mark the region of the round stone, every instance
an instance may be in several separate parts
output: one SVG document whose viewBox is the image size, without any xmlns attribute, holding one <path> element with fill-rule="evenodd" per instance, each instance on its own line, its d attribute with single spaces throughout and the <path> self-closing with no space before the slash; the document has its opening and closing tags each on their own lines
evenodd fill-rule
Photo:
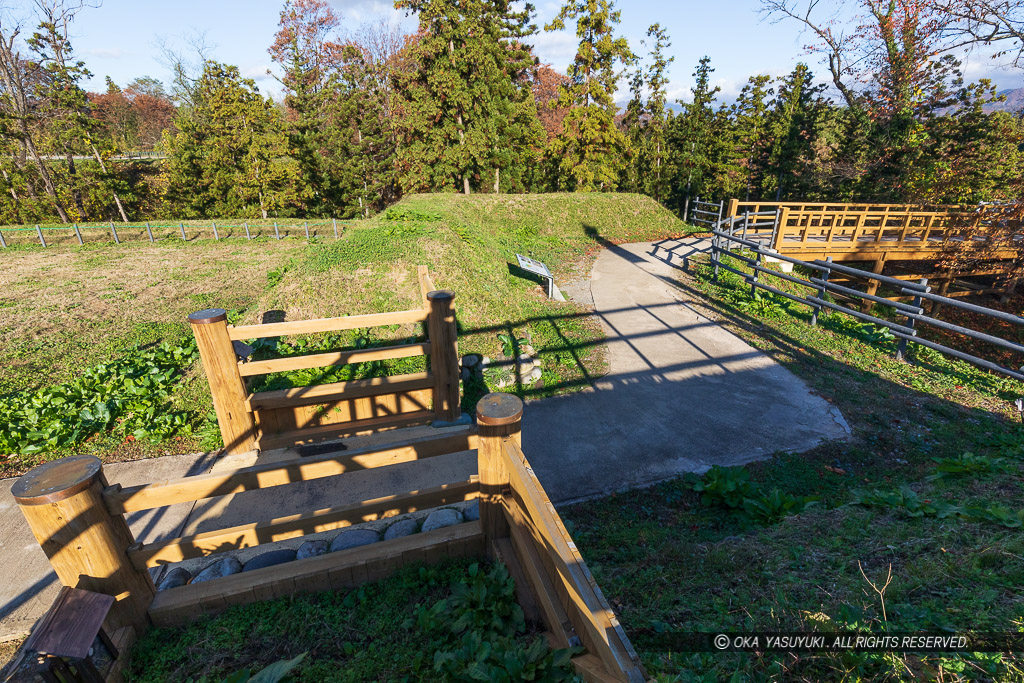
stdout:
<svg viewBox="0 0 1024 683">
<path fill-rule="evenodd" d="M 479 500 L 474 500 L 471 504 L 464 508 L 462 513 L 465 521 L 476 521 L 480 519 L 479 508 Z"/>
<path fill-rule="evenodd" d="M 384 534 L 384 540 L 389 540 L 412 535 L 417 532 L 418 524 L 416 520 L 411 518 L 401 520 L 394 523 L 388 527 Z"/>
<path fill-rule="evenodd" d="M 455 525 L 463 522 L 463 516 L 459 511 L 448 508 L 444 508 L 436 510 L 428 515 L 423 524 L 422 531 L 426 532 L 441 528 Z"/>
<path fill-rule="evenodd" d="M 336 552 L 374 543 L 379 540 L 379 536 L 377 532 L 369 529 L 353 529 L 341 533 L 333 540 L 329 548 L 329 552 Z"/>
<path fill-rule="evenodd" d="M 191 584 L 199 583 L 214 579 L 236 574 L 242 571 L 242 566 L 238 559 L 231 557 L 227 557 L 216 562 L 206 567 L 193 578 Z"/>
<path fill-rule="evenodd" d="M 327 553 L 330 545 L 325 541 L 321 540 L 311 540 L 303 543 L 299 548 L 297 552 L 296 559 L 303 559 L 323 555 Z"/>
<path fill-rule="evenodd" d="M 192 576 L 185 568 L 178 567 L 170 570 L 161 581 L 157 589 L 161 591 L 186 585 L 191 580 Z"/>
<path fill-rule="evenodd" d="M 279 549 L 263 553 L 252 558 L 246 562 L 242 569 L 243 572 L 246 572 L 269 567 L 290 562 L 296 559 L 297 555 L 296 551 L 291 549 Z"/>
</svg>

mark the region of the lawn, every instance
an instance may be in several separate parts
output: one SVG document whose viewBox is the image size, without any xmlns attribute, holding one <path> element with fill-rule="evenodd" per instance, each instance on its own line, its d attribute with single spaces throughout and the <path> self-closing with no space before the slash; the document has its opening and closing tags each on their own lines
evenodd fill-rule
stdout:
<svg viewBox="0 0 1024 683">
<path fill-rule="evenodd" d="M 530 342 L 544 365 L 540 383 L 522 391 L 542 395 L 574 390 L 583 377 L 601 375 L 605 369 L 600 328 L 583 304 L 548 301 L 539 283 L 513 267 L 516 252 L 544 261 L 562 282 L 585 280 L 603 241 L 623 242 L 654 239 L 685 233 L 688 227 L 647 197 L 617 194 L 519 196 L 413 195 L 374 219 L 348 223 L 340 239 L 270 239 L 125 241 L 121 244 L 70 241 L 47 248 L 25 241 L 0 252 L 7 266 L 0 275 L 0 306 L 7 320 L 0 337 L 0 454 L 0 476 L 15 476 L 38 462 L 73 453 L 90 453 L 112 461 L 216 448 L 218 438 L 204 376 L 190 343 L 187 313 L 210 307 L 228 308 L 235 323 L 259 323 L 268 311 L 289 320 L 350 315 L 413 308 L 421 305 L 415 266 L 426 264 L 437 287 L 454 290 L 460 329 L 460 351 L 496 358 L 503 354 L 499 333 Z M 305 348 L 281 347 L 287 353 L 310 352 L 420 335 L 411 327 L 322 337 Z M 464 407 L 469 408 L 508 374 L 496 368 L 480 382 L 465 387 Z M 275 379 L 289 384 L 329 381 L 306 375 Z M 357 375 L 394 369 L 384 366 L 351 369 Z M 138 347 L 158 356 L 143 360 Z"/>
<path fill-rule="evenodd" d="M 893 359 L 894 344 L 845 316 L 827 315 L 818 327 L 809 326 L 809 309 L 781 300 L 754 301 L 737 277 L 724 277 L 716 287 L 705 265 L 681 277 L 679 285 L 690 292 L 702 313 L 717 320 L 801 377 L 815 392 L 839 407 L 854 432 L 850 442 L 825 445 L 802 455 L 781 453 L 757 465 L 680 478 L 657 486 L 571 507 L 561 512 L 572 524 L 575 539 L 651 673 L 672 681 L 765 680 L 1023 680 L 1020 655 L 921 656 L 824 654 L 800 655 L 682 653 L 671 651 L 678 634 L 696 631 L 797 631 L 822 630 L 1019 632 L 1024 628 L 1024 542 L 1020 532 L 1024 516 L 1024 432 L 1011 401 L 1024 395 L 1024 386 L 912 345 L 911 364 Z M 868 582 L 882 587 L 892 572 L 883 599 Z M 756 394 L 750 415 L 756 419 Z"/>
</svg>

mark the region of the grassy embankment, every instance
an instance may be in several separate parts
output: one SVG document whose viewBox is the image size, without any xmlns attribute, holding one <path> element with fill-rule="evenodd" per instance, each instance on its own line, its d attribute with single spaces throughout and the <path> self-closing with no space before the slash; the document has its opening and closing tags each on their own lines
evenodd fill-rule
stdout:
<svg viewBox="0 0 1024 683">
<path fill-rule="evenodd" d="M 133 349 L 166 341 L 171 348 L 189 347 L 188 313 L 213 306 L 231 310 L 233 320 L 256 324 L 265 311 L 283 311 L 288 320 L 400 310 L 420 305 L 415 266 L 426 263 L 437 286 L 455 291 L 461 332 L 460 351 L 496 357 L 502 353 L 498 333 L 530 337 L 543 362 L 544 378 L 533 394 L 554 393 L 585 375 L 600 375 L 604 366 L 602 351 L 592 343 L 601 338 L 600 328 L 580 304 L 548 302 L 538 284 L 509 269 L 517 252 L 545 261 L 561 281 L 586 278 L 602 240 L 621 242 L 655 239 L 685 232 L 685 225 L 651 200 L 637 195 L 484 196 L 422 195 L 409 197 L 381 216 L 349 224 L 339 241 L 327 236 L 307 244 L 303 239 L 212 240 L 105 243 L 67 243 L 45 249 L 28 241 L 1 252 L 0 303 L 6 322 L 0 334 L 0 410 L 19 392 L 41 392 L 35 401 L 18 399 L 18 418 L 23 426 L 0 469 L 0 476 L 13 476 L 40 461 L 76 452 L 119 460 L 193 451 L 217 445 L 205 378 L 193 355 L 164 353 L 140 366 Z M 316 339 L 317 350 L 419 334 L 418 329 L 395 329 Z M 127 392 L 155 376 L 160 380 L 127 408 L 116 392 Z M 160 415 L 181 414 L 158 433 L 147 432 L 146 411 Z M 88 419 L 106 425 L 83 441 L 71 432 Z M 275 378 L 278 383 L 310 383 L 332 379 L 314 374 Z M 82 371 L 120 358 L 125 362 L 82 379 Z M 466 406 L 471 406 L 486 387 L 467 386 Z M 89 403 L 99 392 L 116 385 L 99 409 Z M 368 367 L 346 369 L 359 377 L 382 369 Z"/>
<path fill-rule="evenodd" d="M 1024 386 L 912 345 L 910 364 L 893 359 L 894 342 L 846 316 L 831 314 L 811 328 L 808 307 L 769 297 L 754 301 L 740 279 L 725 272 L 719 287 L 711 283 L 707 266 L 679 279 L 701 310 L 800 376 L 817 393 L 838 406 L 854 431 L 850 442 L 829 444 L 802 455 L 779 453 L 769 461 L 700 478 L 693 476 L 563 510 L 580 548 L 652 674 L 671 681 L 978 680 L 1024 680 L 1020 655 L 766 654 L 671 654 L 672 633 L 730 631 L 870 630 L 874 632 L 963 630 L 1009 632 L 1024 631 L 1024 432 L 1011 402 L 1024 394 Z M 751 388 L 750 419 L 759 419 L 756 388 Z M 713 485 L 703 493 L 693 490 L 698 481 Z M 770 277 L 767 282 L 783 289 L 788 284 Z"/>
</svg>

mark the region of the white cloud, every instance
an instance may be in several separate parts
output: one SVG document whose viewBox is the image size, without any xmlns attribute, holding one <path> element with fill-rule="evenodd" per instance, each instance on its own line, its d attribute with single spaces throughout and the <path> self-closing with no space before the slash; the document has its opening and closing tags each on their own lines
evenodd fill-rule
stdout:
<svg viewBox="0 0 1024 683">
<path fill-rule="evenodd" d="M 542 63 L 549 63 L 557 70 L 564 73 L 575 57 L 578 47 L 578 38 L 566 31 L 542 32 L 530 38 L 533 43 L 535 52 Z"/>
</svg>

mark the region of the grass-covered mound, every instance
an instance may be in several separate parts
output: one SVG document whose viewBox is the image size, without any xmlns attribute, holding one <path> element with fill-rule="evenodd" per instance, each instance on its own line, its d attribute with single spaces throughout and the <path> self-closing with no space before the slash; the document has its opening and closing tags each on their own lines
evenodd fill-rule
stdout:
<svg viewBox="0 0 1024 683">
<path fill-rule="evenodd" d="M 186 345 L 191 334 L 185 320 L 190 312 L 215 306 L 231 310 L 233 322 L 257 323 L 266 311 L 277 311 L 289 320 L 401 310 L 421 305 L 415 266 L 428 264 L 435 285 L 456 292 L 461 350 L 496 357 L 503 352 L 499 334 L 530 340 L 542 363 L 543 379 L 529 390 L 535 395 L 574 390 L 603 371 L 602 332 L 583 305 L 548 301 L 538 283 L 512 267 L 517 252 L 546 262 L 559 282 L 587 280 L 594 257 L 605 244 L 659 239 L 684 233 L 687 227 L 649 197 L 623 194 L 554 194 L 513 196 L 414 195 L 374 218 L 348 224 L 341 238 L 294 239 L 168 240 L 42 247 L 28 244 L 0 252 L 0 304 L 6 324 L 0 329 L 0 400 L 18 408 L 38 403 L 28 416 L 19 411 L 18 433 L 5 442 L 27 445 L 0 462 L 0 475 L 11 476 L 42 460 L 72 453 L 92 453 L 109 460 L 195 451 L 216 446 L 216 431 L 208 420 L 211 406 L 206 383 L 198 363 L 172 374 L 160 388 L 158 409 L 188 416 L 172 433 L 163 427 L 151 433 L 136 428 L 136 414 L 100 407 L 76 390 L 84 371 L 123 358 L 117 380 L 133 373 L 134 349 L 165 341 L 172 346 Z M 341 345 L 373 343 L 417 333 L 412 328 L 357 333 L 313 341 L 311 347 L 285 350 L 311 352 Z M 115 416 L 97 433 L 76 432 L 73 425 L 96 410 Z M 489 387 L 478 383 L 467 387 L 465 405 L 470 406 Z M 296 383 L 318 382 L 318 376 L 276 378 Z M 498 369 L 485 378 L 493 385 L 504 379 Z M 370 367 L 350 370 L 356 375 L 384 370 Z M 52 406 L 50 396 L 74 399 Z M 39 394 L 11 399 L 10 394 L 27 391 Z"/>
</svg>

